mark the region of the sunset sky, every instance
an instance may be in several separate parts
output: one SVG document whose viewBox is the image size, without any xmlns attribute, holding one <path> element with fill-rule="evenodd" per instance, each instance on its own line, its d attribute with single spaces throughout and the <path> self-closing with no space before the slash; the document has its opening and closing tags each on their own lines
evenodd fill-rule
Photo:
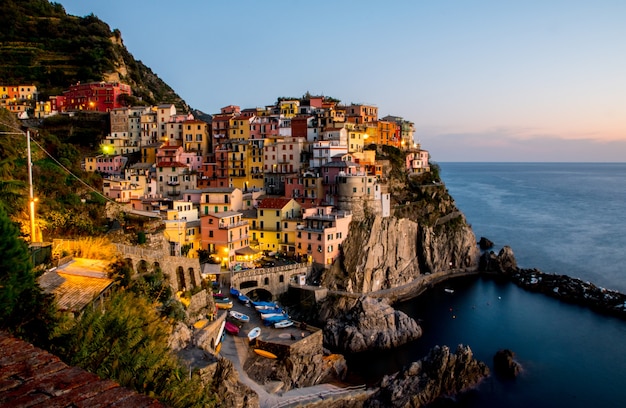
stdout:
<svg viewBox="0 0 626 408">
<path fill-rule="evenodd" d="M 171 86 L 190 106 L 210 114 L 231 103 L 245 108 L 273 104 L 279 96 L 299 97 L 307 92 L 339 98 L 343 103 L 368 103 L 379 107 L 379 116 L 396 115 L 416 123 L 416 138 L 436 161 L 626 161 L 626 0 L 483 1 L 421 1 L 341 1 L 319 0 L 313 2 L 274 0 L 209 1 L 115 0 L 59 0 L 69 14 L 83 16 L 92 13 L 121 32 L 127 49 Z"/>
</svg>

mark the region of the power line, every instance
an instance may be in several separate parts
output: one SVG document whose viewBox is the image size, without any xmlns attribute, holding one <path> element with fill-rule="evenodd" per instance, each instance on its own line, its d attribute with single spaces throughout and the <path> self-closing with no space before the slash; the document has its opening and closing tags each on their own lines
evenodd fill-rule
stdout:
<svg viewBox="0 0 626 408">
<path fill-rule="evenodd" d="M 62 164 L 37 142 L 31 139 L 32 143 L 36 145 L 51 159 L 61 168 L 66 172 L 77 180 L 90 190 L 110 203 L 119 204 L 115 201 L 104 195 L 102 193 L 91 186 L 79 177 L 73 173 Z M 0 125 L 3 125 L 11 129 L 17 130 L 20 132 L 6 132 L 2 131 L 0 134 L 11 134 L 22 135 L 27 136 L 25 132 L 21 131 L 21 129 L 16 128 L 11 124 L 0 122 Z"/>
</svg>

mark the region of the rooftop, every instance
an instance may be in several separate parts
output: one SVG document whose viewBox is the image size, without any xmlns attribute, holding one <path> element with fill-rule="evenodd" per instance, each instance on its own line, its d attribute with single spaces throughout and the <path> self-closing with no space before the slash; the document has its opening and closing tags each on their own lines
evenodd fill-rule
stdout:
<svg viewBox="0 0 626 408">
<path fill-rule="evenodd" d="M 28 343 L 10 336 L 8 333 L 0 331 L 0 386 L 0 406 L 24 407 L 29 406 L 62 407 L 102 407 L 106 406 L 125 407 L 166 407 L 158 401 L 121 386 L 114 381 L 101 379 L 97 376 L 82 369 L 68 366 L 57 357 Z"/>
</svg>

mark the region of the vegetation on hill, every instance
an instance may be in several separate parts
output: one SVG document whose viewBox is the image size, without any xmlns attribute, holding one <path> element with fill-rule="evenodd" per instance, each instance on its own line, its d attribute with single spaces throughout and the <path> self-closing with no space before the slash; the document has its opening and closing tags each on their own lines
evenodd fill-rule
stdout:
<svg viewBox="0 0 626 408">
<path fill-rule="evenodd" d="M 214 391 L 204 387 L 201 382 L 191 377 L 189 372 L 178 361 L 169 349 L 167 341 L 170 329 L 168 322 L 162 319 L 154 306 L 147 298 L 128 291 L 119 291 L 104 305 L 104 312 L 97 308 L 88 308 L 75 323 L 65 330 L 56 340 L 55 352 L 71 365 L 79 366 L 104 378 L 111 378 L 123 385 L 160 400 L 171 407 L 210 407 L 216 405 L 216 396 Z"/>
<path fill-rule="evenodd" d="M 127 102 L 134 104 L 141 103 L 154 104 L 173 103 L 183 111 L 188 111 L 188 106 L 176 93 L 144 64 L 133 57 L 123 44 L 120 31 L 116 29 L 112 31 L 108 25 L 92 14 L 84 17 L 79 17 L 67 15 L 62 5 L 44 0 L 3 0 L 0 4 L 0 84 L 35 84 L 44 99 L 51 95 L 59 95 L 71 85 L 80 82 L 111 80 L 118 80 L 132 86 L 134 97 Z"/>
<path fill-rule="evenodd" d="M 102 179 L 98 174 L 85 172 L 81 167 L 83 156 L 94 149 L 104 135 L 104 130 L 108 125 L 108 116 L 100 114 L 82 114 L 75 117 L 58 117 L 47 119 L 39 129 L 31 131 L 31 148 L 34 195 L 38 200 L 36 204 L 36 227 L 44 238 L 59 236 L 71 237 L 100 234 L 104 231 L 106 224 L 104 206 L 105 200 L 98 192 L 102 187 Z M 26 131 L 10 112 L 2 109 L 0 113 L 0 186 L 0 202 L 12 219 L 22 224 L 22 235 L 30 236 L 30 224 L 27 204 L 29 195 L 26 142 Z"/>
</svg>

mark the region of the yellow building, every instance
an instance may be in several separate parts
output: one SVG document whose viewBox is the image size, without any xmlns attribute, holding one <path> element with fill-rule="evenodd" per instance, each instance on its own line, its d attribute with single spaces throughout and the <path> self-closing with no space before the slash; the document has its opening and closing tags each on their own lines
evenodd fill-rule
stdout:
<svg viewBox="0 0 626 408">
<path fill-rule="evenodd" d="M 209 153 L 209 145 L 210 141 L 209 132 L 209 128 L 207 123 L 199 120 L 188 120 L 183 123 L 183 144 L 185 152 L 198 152 L 200 155 L 205 156 Z"/>
<path fill-rule="evenodd" d="M 301 218 L 301 206 L 294 199 L 286 198 L 264 198 L 258 205 L 257 216 L 252 226 L 252 242 L 258 242 L 258 249 L 273 252 L 288 252 L 293 251 L 295 243 L 295 235 L 296 225 L 293 221 Z"/>
<path fill-rule="evenodd" d="M 244 117 L 242 116 L 238 116 L 230 119 L 229 122 L 229 138 L 232 140 L 250 140 L 250 128 L 255 116 Z"/>
<path fill-rule="evenodd" d="M 299 100 L 284 100 L 279 102 L 279 107 L 280 115 L 285 118 L 292 118 L 299 113 Z"/>
<path fill-rule="evenodd" d="M 369 137 L 366 131 L 366 127 L 360 126 L 356 126 L 351 123 L 346 123 L 345 126 L 348 132 L 347 139 L 348 151 L 349 153 L 362 152 L 366 141 Z"/>
</svg>

